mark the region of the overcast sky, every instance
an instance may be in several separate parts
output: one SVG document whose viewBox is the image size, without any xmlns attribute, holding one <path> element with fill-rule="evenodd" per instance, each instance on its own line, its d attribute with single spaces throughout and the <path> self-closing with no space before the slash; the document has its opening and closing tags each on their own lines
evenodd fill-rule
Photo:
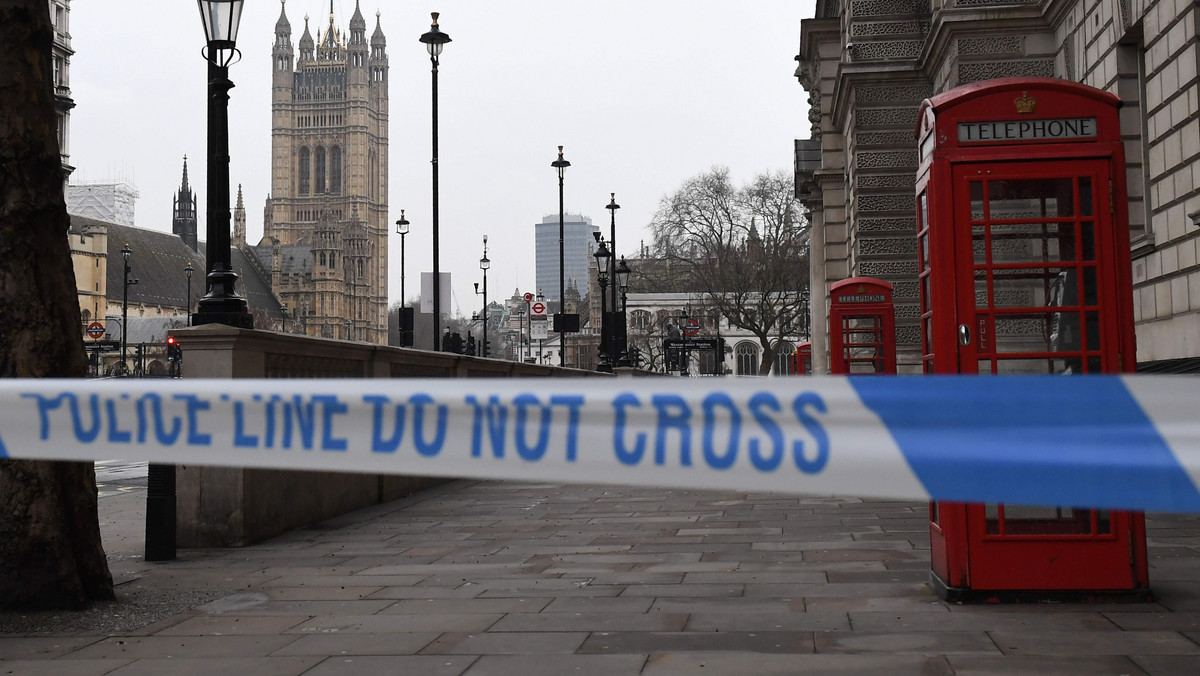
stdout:
<svg viewBox="0 0 1200 676">
<path fill-rule="evenodd" d="M 557 211 L 556 145 L 566 146 L 566 211 L 588 215 L 607 232 L 609 192 L 616 192 L 619 254 L 633 256 L 660 199 L 687 179 L 715 165 L 727 165 L 738 183 L 766 170 L 792 170 L 794 139 L 808 137 L 806 95 L 794 76 L 801 19 L 812 16 L 812 0 L 603 0 L 443 0 L 434 3 L 361 0 L 370 35 L 378 9 L 390 59 L 389 223 L 404 209 L 413 229 L 406 239 L 406 291 L 411 299 L 419 291 L 419 271 L 431 271 L 430 62 L 419 36 L 430 28 L 429 11 L 441 11 L 440 26 L 453 39 L 441 56 L 440 78 L 441 270 L 454 274 L 452 308 L 467 316 L 482 303 L 473 294 L 484 235 L 489 235 L 489 300 L 534 290 L 534 223 Z M 205 214 L 206 87 L 202 29 L 196 3 L 189 0 L 73 0 L 71 10 L 72 57 L 70 84 L 77 107 L 72 111 L 70 156 L 78 180 L 126 179 L 137 187 L 136 226 L 170 232 L 172 196 L 179 186 L 183 155 L 189 156 L 189 177 Z M 272 33 L 280 12 L 279 0 L 247 0 L 237 41 L 243 60 L 231 67 L 231 195 L 243 184 L 251 244 L 261 238 L 263 205 L 270 187 L 270 90 Z M 329 0 L 289 0 L 285 7 L 297 42 L 308 13 L 313 32 L 328 22 Z M 400 241 L 390 228 L 390 302 L 399 301 Z M 355 0 L 332 0 L 338 30 L 346 31 Z"/>
</svg>

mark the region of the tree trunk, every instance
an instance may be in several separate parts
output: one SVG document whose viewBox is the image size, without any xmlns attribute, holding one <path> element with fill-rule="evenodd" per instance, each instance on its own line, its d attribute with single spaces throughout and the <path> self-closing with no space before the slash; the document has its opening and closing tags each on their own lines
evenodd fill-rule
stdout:
<svg viewBox="0 0 1200 676">
<path fill-rule="evenodd" d="M 0 378 L 84 377 L 86 368 L 76 289 L 67 236 L 69 220 L 66 212 L 51 71 L 52 28 L 46 0 L 0 0 L 0 99 Z M 100 538 L 93 464 L 0 460 L 0 608 L 80 608 L 95 600 L 113 598 L 112 582 Z"/>
</svg>

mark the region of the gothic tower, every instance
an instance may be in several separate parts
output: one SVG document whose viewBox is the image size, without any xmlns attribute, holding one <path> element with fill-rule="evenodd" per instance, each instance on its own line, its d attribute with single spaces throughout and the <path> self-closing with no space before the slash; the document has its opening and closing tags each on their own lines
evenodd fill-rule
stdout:
<svg viewBox="0 0 1200 676">
<path fill-rule="evenodd" d="M 276 241 L 286 262 L 276 294 L 289 308 L 308 308 L 302 322 L 309 335 L 387 343 L 387 257 L 388 59 L 378 11 L 376 28 L 368 43 L 364 19 L 357 1 L 347 34 L 342 34 L 335 22 L 332 1 L 327 24 L 312 37 L 308 16 L 295 52 L 284 5 L 275 27 L 272 90 L 272 184 L 264 215 L 264 238 L 255 251 L 266 266 Z M 354 253 L 343 250 L 353 244 Z"/>
<path fill-rule="evenodd" d="M 197 220 L 197 202 L 188 182 L 187 160 L 185 155 L 183 161 L 183 170 L 181 187 L 174 198 L 173 207 L 172 232 L 179 237 L 194 251 L 198 251 Z"/>
</svg>

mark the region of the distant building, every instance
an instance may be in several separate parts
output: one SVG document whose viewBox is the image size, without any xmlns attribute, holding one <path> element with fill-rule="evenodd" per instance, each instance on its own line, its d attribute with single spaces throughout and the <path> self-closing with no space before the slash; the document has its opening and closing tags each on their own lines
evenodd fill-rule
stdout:
<svg viewBox="0 0 1200 676">
<path fill-rule="evenodd" d="M 593 225 L 590 217 L 565 213 L 563 223 L 563 236 L 565 289 L 575 288 L 580 294 L 588 288 L 588 268 L 595 265 L 592 259 L 595 243 L 593 233 L 600 232 L 599 226 Z M 559 299 L 559 215 L 545 216 L 540 223 L 535 224 L 536 285 L 548 300 L 557 304 Z"/>
<path fill-rule="evenodd" d="M 375 29 L 368 42 L 365 22 L 357 2 L 346 36 L 339 31 L 331 11 L 323 34 L 318 28 L 316 41 L 310 34 L 307 15 L 297 58 L 291 42 L 291 26 L 283 10 L 275 26 L 272 95 L 272 195 L 267 198 L 264 216 L 264 237 L 256 247 L 244 246 L 245 228 L 235 219 L 234 245 L 257 255 L 257 262 L 267 271 L 276 295 L 289 307 L 309 335 L 387 343 L 388 203 L 388 59 L 378 11 Z"/>
<path fill-rule="evenodd" d="M 132 226 L 135 222 L 135 206 L 140 192 L 132 185 L 123 181 L 88 181 L 69 184 L 66 192 L 67 210 L 69 214 L 82 216 L 102 221 Z"/>
</svg>

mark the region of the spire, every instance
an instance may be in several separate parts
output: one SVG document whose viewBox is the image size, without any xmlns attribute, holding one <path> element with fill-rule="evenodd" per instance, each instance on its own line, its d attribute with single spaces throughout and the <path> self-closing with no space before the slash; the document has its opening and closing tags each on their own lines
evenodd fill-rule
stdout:
<svg viewBox="0 0 1200 676">
<path fill-rule="evenodd" d="M 187 157 L 185 154 L 183 157 L 183 169 L 182 176 L 181 193 L 186 192 L 190 193 L 190 189 L 188 185 L 188 180 Z"/>
<path fill-rule="evenodd" d="M 234 213 L 233 246 L 246 246 L 246 212 L 244 206 L 242 190 L 242 185 L 239 183 L 236 206 Z"/>
<path fill-rule="evenodd" d="M 314 46 L 314 41 L 309 29 L 309 16 L 306 14 L 304 18 L 305 24 L 304 31 L 299 41 L 299 47 L 302 59 L 307 58 L 311 59 Z"/>
<path fill-rule="evenodd" d="M 352 28 L 359 27 L 365 29 L 365 21 L 361 12 L 359 0 L 356 0 L 355 9 L 350 22 L 350 27 Z"/>
<path fill-rule="evenodd" d="M 375 29 L 372 36 L 371 41 L 371 45 L 381 45 L 385 44 L 385 37 L 382 31 L 380 21 L 381 13 L 377 9 L 376 16 L 377 20 Z"/>
<path fill-rule="evenodd" d="M 236 209 L 244 211 L 243 195 L 242 188 L 242 184 L 239 183 L 238 188 L 237 200 L 236 205 Z"/>
<path fill-rule="evenodd" d="M 282 34 L 290 35 L 291 31 L 291 27 L 286 15 L 285 6 L 286 0 L 281 0 L 281 13 L 275 27 L 276 33 L 277 35 Z"/>
</svg>

